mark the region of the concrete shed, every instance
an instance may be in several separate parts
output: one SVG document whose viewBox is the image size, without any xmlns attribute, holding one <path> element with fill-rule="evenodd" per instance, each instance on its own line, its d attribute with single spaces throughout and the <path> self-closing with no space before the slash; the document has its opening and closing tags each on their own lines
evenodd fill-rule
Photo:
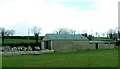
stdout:
<svg viewBox="0 0 120 69">
<path fill-rule="evenodd" d="M 69 34 L 46 34 L 44 38 L 42 40 L 42 44 L 41 42 L 42 46 L 41 44 L 42 48 L 43 49 L 47 49 L 57 51 L 55 52 L 62 51 L 70 51 L 79 50 L 77 49 L 81 50 L 85 50 L 89 48 L 89 40 L 85 37 L 81 35 Z"/>
<path fill-rule="evenodd" d="M 90 50 L 91 49 L 111 49 L 115 48 L 115 44 L 114 41 L 89 41 Z"/>
</svg>

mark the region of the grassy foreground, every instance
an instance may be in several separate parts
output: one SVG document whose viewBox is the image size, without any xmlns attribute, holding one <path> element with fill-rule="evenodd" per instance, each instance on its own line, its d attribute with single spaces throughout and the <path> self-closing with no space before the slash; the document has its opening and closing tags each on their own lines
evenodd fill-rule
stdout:
<svg viewBox="0 0 120 69">
<path fill-rule="evenodd" d="M 0 55 L 0 68 L 2 68 L 2 55 Z"/>
<path fill-rule="evenodd" d="M 2 61 L 3 59 L 3 67 L 117 67 L 118 65 L 118 51 L 117 49 L 114 49 L 110 50 L 101 50 L 85 51 L 78 51 L 74 52 L 60 53 L 43 54 L 41 55 L 27 55 L 11 56 L 3 56 Z"/>
</svg>

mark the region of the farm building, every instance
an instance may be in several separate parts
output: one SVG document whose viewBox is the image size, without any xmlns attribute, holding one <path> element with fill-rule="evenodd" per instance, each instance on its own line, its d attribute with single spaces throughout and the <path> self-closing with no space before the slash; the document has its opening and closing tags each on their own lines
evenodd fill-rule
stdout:
<svg viewBox="0 0 120 69">
<path fill-rule="evenodd" d="M 90 49 L 110 49 L 115 48 L 115 43 L 112 41 L 89 41 L 89 45 Z"/>
<path fill-rule="evenodd" d="M 88 50 L 101 49 L 111 49 L 115 47 L 115 46 L 114 42 L 110 41 L 90 41 L 85 37 L 81 35 L 69 34 L 46 34 L 44 38 L 42 40 L 42 44 L 41 42 L 42 49 L 46 49 L 53 50 L 58 52 L 59 51 L 67 51 L 82 50 L 87 50 L 90 49 Z"/>
<path fill-rule="evenodd" d="M 42 40 L 42 44 L 41 42 L 42 46 L 41 44 L 43 50 L 44 49 L 51 49 L 49 50 L 53 49 L 55 51 L 69 51 L 78 50 L 79 49 L 84 50 L 89 48 L 89 40 L 85 37 L 81 35 L 69 34 L 46 34 L 44 38 Z"/>
</svg>

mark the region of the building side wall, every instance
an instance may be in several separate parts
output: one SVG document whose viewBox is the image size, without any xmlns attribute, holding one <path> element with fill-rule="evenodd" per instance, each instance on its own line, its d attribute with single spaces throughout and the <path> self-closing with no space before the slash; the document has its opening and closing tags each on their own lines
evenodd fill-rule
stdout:
<svg viewBox="0 0 120 69">
<path fill-rule="evenodd" d="M 52 48 L 56 51 L 70 51 L 79 50 L 77 49 L 83 50 L 88 49 L 89 42 L 87 41 L 67 41 L 63 40 L 65 41 L 59 41 L 61 40 L 57 41 L 59 40 L 55 41 L 52 41 Z"/>
<path fill-rule="evenodd" d="M 41 48 L 44 49 L 44 42 L 41 42 Z"/>
<path fill-rule="evenodd" d="M 112 49 L 116 46 L 114 44 L 98 44 L 98 49 Z M 89 49 L 94 49 L 92 50 L 96 49 L 96 44 L 89 44 Z"/>
<path fill-rule="evenodd" d="M 111 44 L 107 45 L 109 49 L 111 49 L 115 48 L 115 44 Z"/>
<path fill-rule="evenodd" d="M 113 49 L 115 45 L 113 44 L 98 44 L 100 50 L 101 49 Z"/>
<path fill-rule="evenodd" d="M 98 44 L 98 49 L 106 49 L 106 45 L 104 44 Z"/>
<path fill-rule="evenodd" d="M 95 44 L 89 44 L 89 49 L 91 50 L 95 50 L 96 48 Z"/>
<path fill-rule="evenodd" d="M 89 48 L 89 41 L 73 41 L 73 45 L 74 49 L 85 50 Z"/>
</svg>

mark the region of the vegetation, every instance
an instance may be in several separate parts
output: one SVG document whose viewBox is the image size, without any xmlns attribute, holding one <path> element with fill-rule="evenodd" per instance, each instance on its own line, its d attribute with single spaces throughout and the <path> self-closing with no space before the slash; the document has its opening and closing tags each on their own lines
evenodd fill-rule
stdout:
<svg viewBox="0 0 120 69">
<path fill-rule="evenodd" d="M 0 39 L 0 43 L 2 43 L 2 39 Z"/>
<path fill-rule="evenodd" d="M 110 50 L 100 50 L 84 51 L 69 52 L 63 53 L 55 53 L 38 55 L 27 55 L 11 56 L 3 56 L 3 61 L 2 59 L 3 63 L 3 67 L 117 67 L 118 65 L 118 51 L 117 49 L 114 49 Z"/>
<path fill-rule="evenodd" d="M 5 40 L 4 36 L 7 36 L 15 34 L 15 31 L 13 30 L 7 30 L 4 28 L 0 27 L 0 34 L 2 37 L 2 46 L 4 43 L 4 38 Z"/>
<path fill-rule="evenodd" d="M 94 40 L 103 41 L 112 41 L 113 39 L 101 37 L 94 37 L 93 41 Z"/>
<path fill-rule="evenodd" d="M 75 34 L 76 31 L 72 29 L 66 28 L 60 28 L 54 31 L 56 32 L 53 33 L 58 34 Z"/>
<path fill-rule="evenodd" d="M 0 69 L 2 66 L 2 56 L 0 54 Z"/>
<path fill-rule="evenodd" d="M 4 39 L 4 43 L 35 43 L 37 41 L 35 39 Z M 105 41 L 111 41 L 113 39 L 108 38 L 104 38 L 100 37 L 102 38 L 98 37 L 100 38 L 93 38 L 93 40 L 95 40 L 102 41 L 100 40 Z M 39 42 L 40 42 L 40 38 L 38 41 Z M 43 38 L 43 37 L 42 36 L 42 38 Z M 2 40 L 1 41 L 2 43 Z"/>
<path fill-rule="evenodd" d="M 35 43 L 37 41 L 30 39 L 6 39 L 5 38 L 4 43 Z M 39 42 L 40 42 L 40 41 L 39 40 Z"/>
<path fill-rule="evenodd" d="M 34 26 L 36 27 L 33 27 L 31 31 L 32 31 L 33 34 L 34 32 L 35 38 L 37 44 L 39 40 L 39 35 L 41 32 L 41 28 Z"/>
</svg>

